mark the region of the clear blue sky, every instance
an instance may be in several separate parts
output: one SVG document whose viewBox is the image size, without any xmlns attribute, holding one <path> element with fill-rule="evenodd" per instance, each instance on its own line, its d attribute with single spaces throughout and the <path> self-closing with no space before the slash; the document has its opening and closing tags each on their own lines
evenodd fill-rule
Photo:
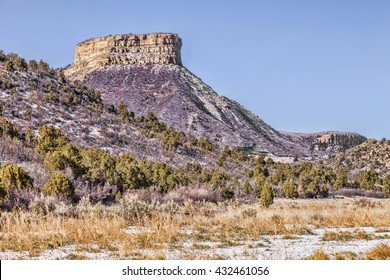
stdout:
<svg viewBox="0 0 390 280">
<path fill-rule="evenodd" d="M 182 58 L 184 65 L 211 86 L 220 94 L 236 100 L 277 129 L 301 132 L 312 132 L 326 130 L 355 131 L 373 138 L 390 137 L 390 1 L 370 0 L 316 0 L 222 1 L 202 0 L 192 1 L 176 0 L 154 1 L 122 1 L 76 0 L 58 1 L 38 0 L 32 1 L 0 0 L 0 48 L 7 52 L 15 52 L 28 59 L 45 59 L 52 67 L 62 67 L 72 62 L 74 57 L 73 49 L 76 43 L 96 36 L 123 33 L 175 32 L 183 38 Z"/>
</svg>

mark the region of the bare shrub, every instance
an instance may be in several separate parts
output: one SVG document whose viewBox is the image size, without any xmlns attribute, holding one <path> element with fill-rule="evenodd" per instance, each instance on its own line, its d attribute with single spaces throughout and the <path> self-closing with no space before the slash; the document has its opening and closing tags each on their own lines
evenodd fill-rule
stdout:
<svg viewBox="0 0 390 280">
<path fill-rule="evenodd" d="M 361 189 L 350 189 L 342 188 L 344 189 L 337 190 L 333 192 L 332 193 L 332 194 L 337 195 L 339 195 L 347 197 L 352 197 L 357 196 L 364 197 L 383 198 L 384 196 L 383 192 L 382 191 L 378 191 Z"/>
<path fill-rule="evenodd" d="M 253 208 L 246 208 L 248 209 L 244 209 L 241 213 L 241 215 L 243 219 L 252 218 L 256 218 L 257 214 L 257 210 Z"/>
<path fill-rule="evenodd" d="M 24 162 L 20 164 L 20 167 L 24 169 L 31 177 L 33 180 L 33 185 L 34 189 L 39 190 L 41 190 L 44 184 L 49 180 L 51 175 L 50 174 L 43 166 L 43 165 L 37 162 Z"/>
<path fill-rule="evenodd" d="M 186 187 L 181 187 L 171 191 L 165 195 L 163 201 L 167 202 L 168 201 L 173 201 L 177 203 L 182 204 L 186 201 L 195 201 L 193 202 L 200 201 L 211 202 L 216 203 L 222 201 L 221 194 L 220 196 L 220 191 L 214 188 L 206 186 L 190 186 Z"/>
<path fill-rule="evenodd" d="M 160 203 L 159 201 L 155 200 L 150 201 L 140 200 L 137 195 L 131 194 L 126 194 L 121 198 L 119 202 L 118 215 L 131 223 L 135 223 L 141 225 L 145 223 L 145 222 L 154 218 L 161 220 L 166 218 L 171 219 L 174 214 L 178 213 L 180 209 L 180 205 L 172 201 L 165 203 Z"/>
<path fill-rule="evenodd" d="M 155 201 L 162 202 L 164 197 L 159 187 L 149 187 L 149 188 L 134 190 L 129 191 L 124 194 L 131 195 L 135 195 L 137 196 L 139 200 L 141 200 L 149 202 Z"/>
<path fill-rule="evenodd" d="M 155 202 L 150 203 L 139 199 L 136 195 L 124 195 L 120 201 L 120 210 L 119 214 L 126 220 L 131 222 L 142 223 L 142 221 L 148 218 L 151 218 L 154 210 L 158 207 L 159 203 Z"/>
<path fill-rule="evenodd" d="M 91 212 L 92 212 L 93 206 L 88 196 L 83 196 L 78 203 L 75 208 L 75 212 L 77 216 L 78 217 L 82 217 Z"/>
<path fill-rule="evenodd" d="M 24 161 L 38 161 L 39 159 L 38 155 L 34 151 L 33 149 L 25 146 L 23 142 L 13 139 L 8 136 L 0 137 L 0 160 L 19 164 Z"/>
<path fill-rule="evenodd" d="M 41 195 L 34 198 L 34 199 L 29 206 L 29 210 L 38 215 L 40 215 L 44 216 L 54 211 L 56 207 L 57 198 L 53 196 L 47 196 Z"/>
<path fill-rule="evenodd" d="M 93 203 L 101 202 L 107 204 L 111 203 L 115 201 L 115 196 L 118 190 L 116 186 L 107 183 L 103 185 L 94 185 L 89 182 L 78 179 L 74 181 L 75 193 L 76 197 L 82 198 L 85 197 L 89 199 Z"/>
<path fill-rule="evenodd" d="M 41 193 L 39 196 L 35 196 L 31 202 L 29 206 L 29 210 L 35 214 L 42 216 L 45 216 L 52 213 L 64 216 L 69 216 L 72 211 L 72 206 L 69 201 L 59 196 L 45 196 Z"/>
<path fill-rule="evenodd" d="M 10 190 L 9 196 L 5 199 L 4 200 L 2 205 L 3 209 L 10 211 L 11 210 L 16 209 L 27 210 L 31 201 L 33 200 L 36 194 L 33 190 L 23 189 L 15 189 L 15 188 Z"/>
<path fill-rule="evenodd" d="M 361 199 L 354 201 L 354 205 L 355 205 L 360 208 L 373 208 L 382 207 L 381 203 L 379 201 L 375 201 L 371 199 L 361 198 Z"/>
</svg>

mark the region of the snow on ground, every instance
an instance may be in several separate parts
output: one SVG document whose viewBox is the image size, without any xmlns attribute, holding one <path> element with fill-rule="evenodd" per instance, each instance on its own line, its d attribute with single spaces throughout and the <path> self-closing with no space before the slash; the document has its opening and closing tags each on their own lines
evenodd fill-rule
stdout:
<svg viewBox="0 0 390 280">
<path fill-rule="evenodd" d="M 90 129 L 90 133 L 88 134 L 96 136 L 100 136 L 99 128 L 94 126 L 93 126 L 88 129 Z"/>
<path fill-rule="evenodd" d="M 270 154 L 265 157 L 266 161 L 269 157 L 270 158 L 275 162 L 284 163 L 288 163 L 290 164 L 294 162 L 294 157 L 291 157 L 275 156 L 271 154 Z"/>
<path fill-rule="evenodd" d="M 303 259 L 309 256 L 316 250 L 321 250 L 330 255 L 337 253 L 352 253 L 357 255 L 361 255 L 381 243 L 387 243 L 390 247 L 390 228 L 388 232 L 375 233 L 376 228 L 326 228 L 322 229 L 314 229 L 310 235 L 295 235 L 286 237 L 282 235 L 264 235 L 256 241 L 248 241 L 240 243 L 236 246 L 224 246 L 219 242 L 199 242 L 195 244 L 188 242 L 183 245 L 183 249 L 168 250 L 165 252 L 168 259 L 180 259 L 180 257 L 186 250 L 195 256 L 219 256 L 229 259 L 251 259 L 274 260 L 296 260 Z M 370 240 L 363 239 L 347 241 L 323 241 L 321 240 L 325 233 L 330 231 L 337 232 L 347 231 L 350 232 L 363 231 L 369 234 L 374 234 L 379 238 Z M 195 247 L 202 247 L 206 249 L 192 249 Z M 387 235 L 387 239 L 382 238 Z"/>
<path fill-rule="evenodd" d="M 390 245 L 390 228 L 380 230 L 370 227 L 360 227 L 358 228 L 314 228 L 309 230 L 308 234 L 302 235 L 262 235 L 258 240 L 250 241 L 233 241 L 229 243 L 202 241 L 188 241 L 174 246 L 167 244 L 161 244 L 166 248 L 156 251 L 149 249 L 134 249 L 135 257 L 142 255 L 151 258 L 162 255 L 167 259 L 221 258 L 226 259 L 252 259 L 275 260 L 296 260 L 303 259 L 311 255 L 315 250 L 321 250 L 331 256 L 337 253 L 351 253 L 361 257 L 365 252 L 382 243 Z M 10 251 L 0 252 L 0 259 L 63 259 L 68 258 L 73 255 L 82 256 L 89 259 L 114 259 L 133 258 L 130 256 L 121 256 L 121 252 L 113 252 L 106 250 L 101 250 L 96 246 L 88 250 L 72 245 L 51 250 L 47 250 L 38 256 L 29 256 L 26 251 L 18 252 Z M 355 233 L 359 231 L 372 235 L 370 239 L 357 239 L 349 241 L 323 241 L 322 238 L 328 232 L 334 232 L 338 233 L 345 232 Z M 151 231 L 146 228 L 133 226 L 124 230 L 129 234 L 139 234 Z M 190 235 L 191 231 L 185 230 Z"/>
</svg>

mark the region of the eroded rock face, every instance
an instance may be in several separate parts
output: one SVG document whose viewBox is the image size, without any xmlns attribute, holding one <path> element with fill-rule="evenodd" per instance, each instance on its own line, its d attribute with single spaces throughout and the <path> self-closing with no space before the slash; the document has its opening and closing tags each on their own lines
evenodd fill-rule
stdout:
<svg viewBox="0 0 390 280">
<path fill-rule="evenodd" d="M 88 74 L 98 69 L 101 69 L 109 65 L 120 65 L 135 64 L 139 65 L 146 64 L 160 64 L 165 65 L 172 64 L 181 65 L 181 49 L 182 43 L 181 39 L 178 35 L 169 33 L 154 33 L 150 34 L 130 34 L 99 37 L 82 42 L 77 45 L 75 50 L 76 56 L 73 64 L 65 70 L 65 75 L 74 80 L 78 79 L 81 80 Z"/>
</svg>

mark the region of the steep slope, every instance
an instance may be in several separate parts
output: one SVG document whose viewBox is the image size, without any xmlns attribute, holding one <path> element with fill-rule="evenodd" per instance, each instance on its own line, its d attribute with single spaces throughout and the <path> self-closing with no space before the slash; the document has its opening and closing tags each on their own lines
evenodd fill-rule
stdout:
<svg viewBox="0 0 390 280">
<path fill-rule="evenodd" d="M 5 63 L 0 61 L 0 117 L 12 122 L 24 131 L 29 127 L 36 133 L 41 125 L 53 125 L 63 131 L 73 144 L 88 147 L 103 148 L 116 154 L 125 152 L 130 154 L 138 160 L 145 159 L 179 165 L 183 165 L 188 162 L 198 161 L 202 164 L 212 164 L 219 157 L 212 152 L 208 152 L 193 144 L 193 138 L 171 131 L 167 127 L 155 120 L 146 118 L 136 121 L 136 116 L 130 121 L 124 121 L 116 109 L 104 106 L 99 92 L 79 83 L 70 83 L 59 74 L 48 68 L 44 70 L 26 68 L 22 70 L 5 71 Z M 171 144 L 169 134 L 164 139 L 163 135 L 164 131 L 170 132 L 175 137 L 175 142 Z M 151 126 L 158 126 L 159 132 Z M 167 145 L 173 146 L 167 150 Z"/>
<path fill-rule="evenodd" d="M 292 156 L 297 155 L 307 155 L 311 153 L 307 146 L 291 140 L 268 125 L 256 116 L 235 102 L 219 95 L 181 64 L 181 40 L 176 34 L 164 33 L 154 33 L 139 35 L 121 35 L 102 37 L 88 40 L 77 45 L 76 50 L 76 57 L 74 63 L 65 70 L 65 75 L 73 80 L 82 80 L 89 86 L 101 92 L 103 101 L 109 104 L 117 105 L 120 100 L 137 114 L 145 115 L 149 112 L 153 112 L 159 118 L 175 129 L 197 137 L 206 137 L 223 148 L 225 145 L 242 147 L 250 151 Z"/>
<path fill-rule="evenodd" d="M 345 153 L 339 154 L 334 157 L 332 157 L 326 162 L 330 165 L 334 167 L 343 167 L 352 172 L 357 173 L 363 170 L 373 170 L 377 172 L 381 175 L 390 175 L 390 140 L 379 140 L 370 139 L 363 143 L 346 151 Z"/>
</svg>

